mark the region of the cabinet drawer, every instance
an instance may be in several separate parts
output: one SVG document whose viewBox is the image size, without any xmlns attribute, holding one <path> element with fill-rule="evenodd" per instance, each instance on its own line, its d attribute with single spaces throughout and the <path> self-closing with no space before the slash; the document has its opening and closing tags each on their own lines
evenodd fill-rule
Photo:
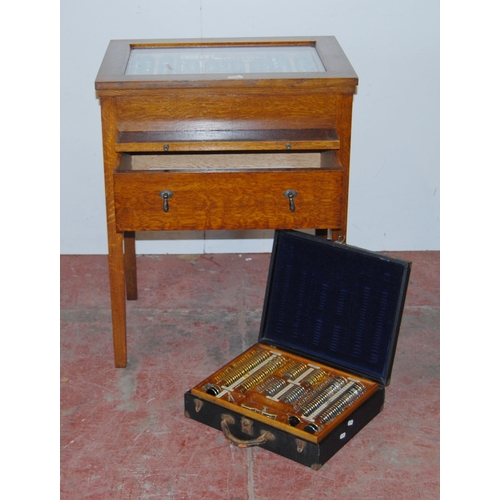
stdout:
<svg viewBox="0 0 500 500">
<path fill-rule="evenodd" d="M 116 223 L 118 231 L 157 230 L 252 229 L 285 228 L 341 228 L 343 197 L 343 173 L 341 169 L 320 169 L 299 169 L 248 171 L 115 171 L 114 179 Z M 168 190 L 172 195 L 165 201 L 159 194 Z M 284 193 L 292 189 L 298 194 L 291 198 Z"/>
</svg>

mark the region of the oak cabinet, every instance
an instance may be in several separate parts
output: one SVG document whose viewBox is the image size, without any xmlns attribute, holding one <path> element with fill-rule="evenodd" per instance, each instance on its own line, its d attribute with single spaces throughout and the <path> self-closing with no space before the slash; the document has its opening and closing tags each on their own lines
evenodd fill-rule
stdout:
<svg viewBox="0 0 500 500">
<path fill-rule="evenodd" d="M 110 42 L 94 85 L 101 105 L 112 315 L 115 361 L 117 367 L 126 367 L 126 298 L 136 300 L 135 231 L 237 229 L 313 229 L 336 240 L 345 241 L 347 216 L 352 105 L 358 77 L 334 37 L 304 38 L 169 40 L 119 40 Z"/>
</svg>

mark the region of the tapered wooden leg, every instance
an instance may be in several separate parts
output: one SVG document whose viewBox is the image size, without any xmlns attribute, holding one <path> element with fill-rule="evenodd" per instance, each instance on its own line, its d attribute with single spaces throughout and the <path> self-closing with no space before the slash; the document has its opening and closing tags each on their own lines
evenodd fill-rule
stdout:
<svg viewBox="0 0 500 500">
<path fill-rule="evenodd" d="M 124 232 L 124 241 L 125 263 L 126 291 L 128 301 L 129 300 L 137 300 L 138 296 L 137 287 L 137 273 L 136 262 L 135 239 L 135 232 L 129 231 Z"/>
<path fill-rule="evenodd" d="M 109 263 L 110 288 L 111 296 L 111 306 L 113 333 L 114 357 L 116 368 L 124 368 L 127 364 L 126 314 L 125 281 L 125 261 L 123 249 L 123 233 L 117 233 L 112 234 L 108 233 L 108 239 L 109 253 L 108 257 Z"/>
</svg>

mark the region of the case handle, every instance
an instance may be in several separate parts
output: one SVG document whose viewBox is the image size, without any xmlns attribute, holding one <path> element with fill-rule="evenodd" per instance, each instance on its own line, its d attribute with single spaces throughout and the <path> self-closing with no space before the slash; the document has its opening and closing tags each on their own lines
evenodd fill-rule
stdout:
<svg viewBox="0 0 500 500">
<path fill-rule="evenodd" d="M 234 418 L 230 415 L 222 415 L 221 422 L 221 429 L 226 439 L 229 443 L 234 445 L 240 448 L 246 448 L 250 447 L 259 446 L 263 444 L 268 440 L 274 440 L 274 435 L 267 431 L 262 431 L 260 436 L 254 439 L 245 440 L 235 437 L 231 432 L 229 426 L 230 424 L 234 424 L 235 422 Z"/>
</svg>

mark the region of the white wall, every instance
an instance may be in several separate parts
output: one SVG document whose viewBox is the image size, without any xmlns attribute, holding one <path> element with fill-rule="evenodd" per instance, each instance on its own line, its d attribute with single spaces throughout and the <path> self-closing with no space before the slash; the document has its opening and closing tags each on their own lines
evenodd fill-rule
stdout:
<svg viewBox="0 0 500 500">
<path fill-rule="evenodd" d="M 107 253 L 99 104 L 94 91 L 94 79 L 110 39 L 143 38 L 171 38 L 336 35 L 358 75 L 360 83 L 354 106 L 348 234 L 349 243 L 375 250 L 439 250 L 439 0 L 311 0 L 302 2 L 295 0 L 255 0 L 251 2 L 236 0 L 85 0 L 62 0 L 61 8 L 61 254 L 96 254 Z M 138 253 L 258 252 L 270 250 L 271 232 L 195 232 L 170 234 L 138 233 Z"/>
</svg>

